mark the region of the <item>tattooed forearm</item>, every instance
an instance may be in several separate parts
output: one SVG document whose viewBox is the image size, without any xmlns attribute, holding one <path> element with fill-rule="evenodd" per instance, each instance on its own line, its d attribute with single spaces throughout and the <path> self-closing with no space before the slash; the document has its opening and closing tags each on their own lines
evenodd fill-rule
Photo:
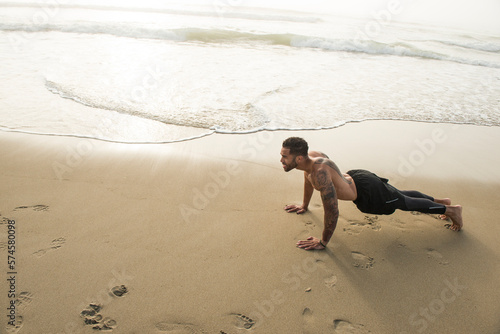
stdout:
<svg viewBox="0 0 500 334">
<path fill-rule="evenodd" d="M 339 215 L 338 204 L 337 206 L 337 201 L 335 200 L 332 206 L 328 210 L 325 206 L 324 228 L 323 233 L 323 239 L 325 242 L 329 242 L 336 228 Z"/>
</svg>

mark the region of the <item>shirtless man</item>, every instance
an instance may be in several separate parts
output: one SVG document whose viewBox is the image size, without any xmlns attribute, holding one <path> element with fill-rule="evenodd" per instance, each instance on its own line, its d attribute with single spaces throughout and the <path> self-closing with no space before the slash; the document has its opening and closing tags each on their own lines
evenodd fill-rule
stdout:
<svg viewBox="0 0 500 334">
<path fill-rule="evenodd" d="M 339 214 L 338 200 L 353 201 L 362 212 L 373 214 L 391 214 L 397 209 L 408 211 L 414 211 L 441 214 L 442 219 L 450 218 L 452 222 L 450 229 L 458 232 L 462 227 L 462 207 L 458 205 L 451 205 L 450 199 L 437 199 L 416 191 L 401 191 L 388 184 L 388 180 L 364 170 L 351 170 L 346 173 L 342 173 L 335 163 L 323 153 L 315 151 L 308 152 L 308 144 L 303 138 L 291 137 L 284 141 L 281 151 L 281 162 L 286 173 L 296 168 L 296 169 L 304 171 L 304 195 L 302 205 L 287 205 L 284 209 L 289 212 L 303 213 L 307 211 L 314 189 L 320 192 L 324 210 L 324 227 L 321 239 L 313 237 L 298 241 L 297 246 L 309 250 L 319 250 L 324 249 L 330 240 L 336 227 Z"/>
</svg>

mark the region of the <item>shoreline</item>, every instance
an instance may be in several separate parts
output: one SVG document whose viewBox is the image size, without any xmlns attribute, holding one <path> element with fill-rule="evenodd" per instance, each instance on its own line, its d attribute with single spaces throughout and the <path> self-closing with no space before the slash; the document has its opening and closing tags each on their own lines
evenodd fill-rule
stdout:
<svg viewBox="0 0 500 334">
<path fill-rule="evenodd" d="M 462 123 L 416 120 L 390 119 L 365 119 L 361 120 L 354 120 L 346 121 L 340 125 L 336 125 L 320 128 L 313 128 L 293 129 L 285 128 L 263 129 L 258 129 L 236 132 L 207 129 L 206 130 L 211 132 L 184 138 L 167 141 L 125 141 L 101 138 L 91 136 L 74 134 L 43 133 L 39 132 L 30 132 L 16 129 L 0 128 L 0 132 L 7 133 L 16 133 L 37 136 L 86 139 L 118 144 L 143 145 L 159 145 L 179 143 L 192 141 L 215 135 L 248 135 L 263 132 L 298 132 L 302 133 L 333 130 L 354 124 L 369 122 L 393 122 L 416 123 L 420 123 L 432 125 L 440 124 L 445 125 L 451 125 L 455 127 L 460 126 L 466 126 L 492 128 L 500 127 L 500 125 L 492 125 L 484 124 L 480 125 L 469 123 Z M 183 127 L 191 129 L 202 129 L 168 124 L 168 126 L 177 126 L 183 128 Z"/>
<path fill-rule="evenodd" d="M 109 325 L 113 333 L 161 333 L 175 330 L 181 333 L 242 333 L 251 328 L 255 333 L 370 333 L 465 332 L 498 333 L 500 305 L 498 226 L 500 195 L 499 147 L 500 128 L 401 121 L 365 121 L 327 130 L 262 132 L 235 135 L 216 134 L 195 140 L 160 145 L 113 143 L 84 138 L 37 136 L 0 131 L 0 153 L 2 157 L 0 255 L 7 260 L 7 220 L 14 220 L 17 227 L 16 272 L 16 298 L 8 298 L 8 281 L 2 281 L 0 302 L 5 308 L 1 326 L 6 327 L 8 302 L 15 301 L 19 333 L 95 332 L 80 313 L 99 303 L 101 319 L 93 317 L 99 326 Z M 308 252 L 294 247 L 297 239 L 321 235 L 323 212 L 318 192 L 314 193 L 309 212 L 303 215 L 288 214 L 282 210 L 285 205 L 302 201 L 303 176 L 298 171 L 282 172 L 279 153 L 283 139 L 295 134 L 308 140 L 311 150 L 325 151 L 343 171 L 356 168 L 370 169 L 400 188 L 415 189 L 440 197 L 448 197 L 464 207 L 464 230 L 457 233 L 449 230 L 434 216 L 399 211 L 389 216 L 362 214 L 351 202 L 339 202 L 340 216 L 336 231 L 325 252 Z M 123 285 L 127 288 L 122 297 L 112 293 Z"/>
</svg>

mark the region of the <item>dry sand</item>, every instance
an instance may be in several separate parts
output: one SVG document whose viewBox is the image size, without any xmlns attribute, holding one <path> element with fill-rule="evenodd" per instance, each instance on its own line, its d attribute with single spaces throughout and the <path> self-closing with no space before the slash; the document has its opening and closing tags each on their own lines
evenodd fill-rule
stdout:
<svg viewBox="0 0 500 334">
<path fill-rule="evenodd" d="M 10 283 L 1 279 L 1 332 L 24 333 L 95 333 L 94 325 L 114 333 L 455 333 L 500 333 L 500 226 L 498 217 L 500 200 L 500 128 L 383 121 L 350 124 L 333 130 L 301 132 L 267 132 L 243 135 L 216 135 L 182 143 L 147 145 L 117 144 L 81 138 L 40 136 L 8 132 L 0 132 L 1 179 L 0 240 L 2 277 L 15 276 L 15 298 L 9 297 Z M 344 170 L 364 168 L 391 179 L 391 183 L 402 189 L 416 189 L 437 197 L 448 197 L 464 207 L 464 229 L 458 233 L 448 230 L 436 216 L 401 212 L 388 216 L 363 215 L 351 202 L 341 202 L 339 224 L 326 251 L 305 251 L 294 246 L 298 239 L 321 235 L 323 211 L 318 193 L 314 194 L 310 211 L 303 215 L 289 214 L 282 209 L 286 204 L 301 203 L 303 180 L 301 171 L 283 172 L 279 161 L 282 140 L 295 134 L 308 139 L 311 149 L 324 151 Z M 7 274 L 9 221 L 15 221 L 15 275 Z M 16 329 L 7 325 L 10 300 L 15 300 Z"/>
</svg>

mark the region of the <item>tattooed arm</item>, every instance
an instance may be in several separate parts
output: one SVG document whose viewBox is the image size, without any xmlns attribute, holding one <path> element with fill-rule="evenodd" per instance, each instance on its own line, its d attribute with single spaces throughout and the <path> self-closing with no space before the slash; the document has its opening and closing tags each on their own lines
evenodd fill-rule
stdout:
<svg viewBox="0 0 500 334">
<path fill-rule="evenodd" d="M 311 236 L 306 240 L 302 240 L 297 243 L 298 247 L 308 250 L 317 249 L 324 249 L 323 245 L 326 245 L 330 240 L 336 227 L 339 215 L 337 194 L 328 169 L 324 168 L 320 168 L 312 178 L 314 187 L 320 191 L 324 209 L 324 227 L 322 236 L 322 240 Z"/>
</svg>

